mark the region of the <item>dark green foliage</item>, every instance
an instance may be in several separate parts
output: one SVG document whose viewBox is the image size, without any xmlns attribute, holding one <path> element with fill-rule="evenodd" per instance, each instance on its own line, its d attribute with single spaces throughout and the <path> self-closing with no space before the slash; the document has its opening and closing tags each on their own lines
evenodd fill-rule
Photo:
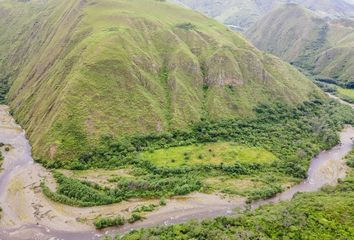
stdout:
<svg viewBox="0 0 354 240">
<path fill-rule="evenodd" d="M 143 212 L 151 212 L 155 210 L 158 206 L 153 204 L 149 204 L 151 205 L 145 205 L 138 207 L 137 208 L 132 211 L 138 213 Z"/>
<path fill-rule="evenodd" d="M 354 156 L 352 157 L 349 159 L 348 158 L 347 164 L 348 166 L 354 168 Z"/>
<path fill-rule="evenodd" d="M 196 26 L 193 24 L 189 22 L 185 23 L 177 24 L 176 27 L 179 28 L 186 30 L 192 30 L 196 29 Z"/>
<path fill-rule="evenodd" d="M 42 191 L 44 194 L 45 195 L 52 200 L 58 202 L 68 205 L 72 206 L 87 207 L 95 206 L 96 204 L 89 202 L 88 203 L 79 201 L 75 199 L 72 199 L 64 195 L 59 194 L 50 190 L 48 186 L 46 186 L 44 182 L 41 182 L 41 187 Z"/>
<path fill-rule="evenodd" d="M 0 168 L 4 159 L 4 156 L 3 158 L 1 151 L 0 154 Z"/>
<path fill-rule="evenodd" d="M 251 192 L 249 198 L 248 196 L 247 202 L 250 203 L 253 201 L 262 199 L 266 199 L 270 198 L 283 191 L 282 187 L 278 185 L 273 185 L 271 184 L 266 187 L 262 189 L 254 191 Z"/>
<path fill-rule="evenodd" d="M 119 179 L 117 182 L 117 187 L 112 189 L 99 186 L 99 185 L 88 182 L 84 182 L 79 180 L 67 177 L 57 172 L 54 172 L 54 176 L 58 184 L 57 192 L 52 192 L 43 182 L 42 187 L 44 194 L 53 200 L 69 205 L 85 207 L 99 205 L 103 205 L 120 202 L 127 199 L 134 198 L 153 198 L 166 196 L 183 195 L 200 189 L 202 185 L 197 177 L 186 175 L 182 178 L 178 176 L 165 177 L 157 175 L 149 175 L 141 177 L 135 180 L 125 179 Z"/>
<path fill-rule="evenodd" d="M 0 79 L 0 104 L 4 104 L 6 101 L 6 95 L 9 90 L 8 77 L 7 77 Z"/>
<path fill-rule="evenodd" d="M 142 220 L 143 218 L 141 215 L 137 213 L 133 213 L 129 219 L 128 220 L 129 223 L 132 223 Z"/>
<path fill-rule="evenodd" d="M 333 84 L 339 86 L 343 88 L 354 89 L 354 82 L 350 82 L 344 83 L 333 78 L 330 78 L 321 76 L 317 76 L 313 79 L 315 79 L 316 83 Z M 320 85 L 319 85 L 320 87 L 322 86 Z"/>
<path fill-rule="evenodd" d="M 323 91 L 334 94 L 335 92 L 336 94 L 337 90 L 334 86 L 332 86 L 329 84 L 322 82 L 318 81 L 314 82 L 316 83 L 316 85 L 320 87 Z"/>
<path fill-rule="evenodd" d="M 105 218 L 101 217 L 95 220 L 94 224 L 97 229 L 101 229 L 109 227 L 118 226 L 124 225 L 125 223 L 125 219 L 123 217 L 119 216 L 111 218 Z"/>
<path fill-rule="evenodd" d="M 58 185 L 57 193 L 82 202 L 93 203 L 97 203 L 101 205 L 108 204 L 115 202 L 119 202 L 120 201 L 119 197 L 114 200 L 103 192 L 99 190 L 85 184 L 75 179 L 68 178 L 63 175 L 58 173 L 54 173 L 54 176 L 57 181 Z"/>
<path fill-rule="evenodd" d="M 164 206 L 168 203 L 166 203 L 166 200 L 163 196 L 160 200 L 160 206 Z"/>
</svg>

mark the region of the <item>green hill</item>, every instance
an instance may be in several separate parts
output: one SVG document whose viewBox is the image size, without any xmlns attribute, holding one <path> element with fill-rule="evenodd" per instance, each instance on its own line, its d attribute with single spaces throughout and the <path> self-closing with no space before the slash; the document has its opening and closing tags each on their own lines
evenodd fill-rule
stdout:
<svg viewBox="0 0 354 240">
<path fill-rule="evenodd" d="M 185 129 L 202 119 L 215 120 L 246 117 L 253 115 L 253 108 L 261 103 L 273 103 L 279 101 L 292 105 L 322 94 L 309 80 L 292 67 L 277 58 L 256 49 L 240 35 L 198 13 L 162 1 L 150 0 L 109 0 L 91 1 L 68 0 L 50 1 L 4 1 L 0 3 L 0 80 L 2 89 L 9 89 L 6 100 L 12 108 L 14 116 L 25 129 L 32 144 L 35 156 L 56 159 L 71 159 L 92 146 L 103 136 L 108 134 L 119 137 L 178 129 Z"/>
<path fill-rule="evenodd" d="M 332 20 L 318 17 L 315 13 L 300 6 L 291 4 L 282 8 L 275 10 L 263 18 L 245 33 L 257 47 L 272 53 L 292 63 L 319 78 L 330 78 L 343 84 L 354 81 L 353 53 L 354 41 L 354 22 L 348 19 Z"/>
</svg>

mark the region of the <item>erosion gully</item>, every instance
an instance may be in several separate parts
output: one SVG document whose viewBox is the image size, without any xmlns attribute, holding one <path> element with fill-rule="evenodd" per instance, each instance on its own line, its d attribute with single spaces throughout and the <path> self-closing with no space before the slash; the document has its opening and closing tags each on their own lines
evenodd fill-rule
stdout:
<svg viewBox="0 0 354 240">
<path fill-rule="evenodd" d="M 226 199 L 219 196 L 196 193 L 185 197 L 175 198 L 169 200 L 167 205 L 149 214 L 144 221 L 126 225 L 119 228 L 113 228 L 103 231 L 94 231 L 93 227 L 79 221 L 78 216 L 94 215 L 107 212 L 113 213 L 119 208 L 131 206 L 140 202 L 128 202 L 115 205 L 90 208 L 77 208 L 55 203 L 49 200 L 41 193 L 39 183 L 44 178 L 50 178 L 50 173 L 40 165 L 34 162 L 31 156 L 31 148 L 24 131 L 14 120 L 9 113 L 7 106 L 0 105 L 0 142 L 11 145 L 10 151 L 3 153 L 5 159 L 3 163 L 3 169 L 0 174 L 0 206 L 2 210 L 2 217 L 0 223 L 0 239 L 6 240 L 29 239 L 62 239 L 69 240 L 98 239 L 104 234 L 124 233 L 141 228 L 182 223 L 192 219 L 200 220 L 220 216 L 233 215 L 235 208 L 242 208 L 246 206 L 245 199 L 240 198 L 234 199 Z M 335 185 L 338 180 L 345 177 L 347 169 L 343 158 L 353 149 L 354 127 L 348 126 L 340 134 L 340 144 L 327 151 L 322 152 L 312 160 L 308 173 L 308 178 L 301 183 L 270 199 L 255 202 L 250 206 L 254 209 L 266 204 L 289 200 L 298 192 L 313 192 L 328 184 Z"/>
</svg>

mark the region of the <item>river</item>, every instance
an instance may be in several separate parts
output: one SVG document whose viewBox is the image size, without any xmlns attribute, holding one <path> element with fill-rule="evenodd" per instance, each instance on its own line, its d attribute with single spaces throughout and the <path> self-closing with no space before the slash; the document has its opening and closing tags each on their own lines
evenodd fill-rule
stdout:
<svg viewBox="0 0 354 240">
<path fill-rule="evenodd" d="M 39 183 L 44 178 L 51 180 L 51 174 L 40 165 L 34 162 L 31 156 L 31 146 L 26 138 L 25 133 L 9 114 L 7 106 L 0 105 L 0 142 L 11 145 L 10 152 L 2 151 L 5 158 L 3 165 L 3 170 L 0 174 L 0 205 L 3 211 L 0 223 L 0 240 L 35 239 L 62 239 L 69 240 L 98 239 L 102 234 L 107 233 L 111 234 L 115 232 L 124 233 L 137 228 L 181 223 L 191 219 L 202 219 L 219 216 L 232 215 L 234 209 L 246 206 L 245 199 L 238 198 L 234 199 L 224 199 L 218 196 L 197 193 L 184 197 L 170 199 L 167 205 L 149 214 L 146 220 L 130 225 L 129 224 L 117 229 L 109 229 L 104 232 L 94 231 L 92 227 L 79 221 L 79 217 L 92 216 L 109 213 L 122 209 L 138 205 L 139 202 L 128 202 L 107 206 L 88 208 L 77 208 L 55 203 L 49 200 L 41 193 Z M 312 160 L 307 179 L 301 183 L 270 199 L 254 203 L 251 207 L 256 208 L 262 205 L 291 199 L 297 192 L 311 192 L 319 190 L 324 185 L 337 183 L 338 179 L 346 177 L 346 166 L 343 159 L 353 147 L 354 127 L 346 127 L 340 134 L 341 143 L 330 150 L 324 151 Z"/>
</svg>

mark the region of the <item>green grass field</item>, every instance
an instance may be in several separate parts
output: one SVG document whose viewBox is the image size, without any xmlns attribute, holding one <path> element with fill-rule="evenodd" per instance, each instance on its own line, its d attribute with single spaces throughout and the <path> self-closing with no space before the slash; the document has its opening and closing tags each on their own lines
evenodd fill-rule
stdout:
<svg viewBox="0 0 354 240">
<path fill-rule="evenodd" d="M 144 152 L 140 154 L 140 157 L 151 162 L 158 167 L 179 167 L 185 165 L 190 166 L 204 164 L 210 164 L 217 165 L 222 163 L 225 164 L 232 164 L 236 162 L 247 163 L 257 163 L 262 164 L 267 163 L 271 163 L 277 159 L 277 157 L 262 148 L 254 147 L 249 147 L 227 142 L 218 142 L 216 143 L 211 143 L 205 144 L 176 147 L 166 149 L 162 149 L 151 152 Z"/>
</svg>

